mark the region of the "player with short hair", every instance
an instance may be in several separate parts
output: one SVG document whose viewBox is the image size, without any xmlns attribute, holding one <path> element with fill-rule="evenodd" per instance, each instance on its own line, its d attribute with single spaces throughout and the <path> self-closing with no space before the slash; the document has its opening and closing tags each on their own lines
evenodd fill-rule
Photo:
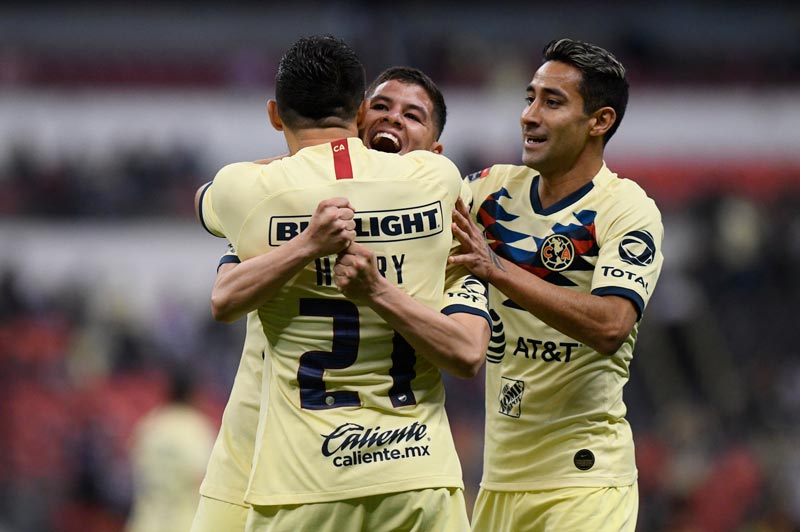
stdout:
<svg viewBox="0 0 800 532">
<path fill-rule="evenodd" d="M 526 105 L 521 116 L 524 166 L 497 165 L 470 176 L 474 199 L 472 213 L 480 227 L 472 221 L 466 206 L 460 203 L 454 232 L 462 244 L 462 254 L 451 258 L 490 283 L 490 308 L 497 319 L 487 359 L 485 408 L 486 416 L 483 478 L 473 514 L 473 530 L 492 532 L 553 531 L 634 531 L 638 507 L 637 478 L 633 440 L 621 391 L 627 381 L 640 320 L 661 271 L 663 227 L 658 207 L 635 182 L 617 177 L 603 162 L 604 147 L 620 124 L 628 99 L 628 84 L 622 64 L 602 47 L 562 38 L 546 45 L 543 61 L 527 88 Z"/>
<path fill-rule="evenodd" d="M 256 436 L 266 339 L 255 312 L 259 283 L 264 279 L 258 268 L 259 257 L 248 259 L 242 267 L 235 251 L 230 245 L 228 252 L 221 258 L 212 297 L 212 309 L 216 318 L 226 322 L 232 322 L 247 313 L 246 337 L 239 365 L 217 438 L 201 488 L 201 497 L 192 532 L 244 531 L 247 512 L 244 497 L 249 477 Z M 395 66 L 386 69 L 372 82 L 366 92 L 369 103 L 361 135 L 368 147 L 402 154 L 419 148 L 441 154 L 444 146 L 438 141 L 446 120 L 447 108 L 441 91 L 427 75 L 413 67 Z M 451 318 L 462 321 L 477 331 L 482 329 L 468 323 L 472 314 L 485 307 L 485 294 L 475 292 L 475 282 L 465 283 L 463 278 L 449 280 L 446 290 L 451 296 L 443 301 L 443 308 Z M 452 306 L 452 299 L 458 297 L 467 303 L 462 306 Z M 265 164 L 277 159 L 262 159 Z"/>
<path fill-rule="evenodd" d="M 468 377 L 479 369 L 485 345 L 474 341 L 474 331 L 440 313 L 447 261 L 453 242 L 447 228 L 462 185 L 457 169 L 447 159 L 421 150 L 401 156 L 368 150 L 356 136 L 367 106 L 351 109 L 352 95 L 363 97 L 363 70 L 353 52 L 337 39 L 317 37 L 298 40 L 282 59 L 277 78 L 276 99 L 267 106 L 273 126 L 285 133 L 291 156 L 265 165 L 239 163 L 223 168 L 201 197 L 201 216 L 208 230 L 228 237 L 243 261 L 267 253 L 272 259 L 262 273 L 270 279 L 261 293 L 258 318 L 269 343 L 269 384 L 264 386 L 254 461 L 246 501 L 253 505 L 248 518 L 247 530 L 299 529 L 312 523 L 316 530 L 393 530 L 405 527 L 457 530 L 467 527 L 460 469 L 444 407 L 444 395 L 439 366 Z M 334 283 L 334 254 L 352 245 L 366 248 L 396 291 L 361 294 L 360 305 L 346 299 Z M 386 297 L 405 308 L 411 295 L 420 304 L 413 320 L 396 305 L 381 307 Z M 486 320 L 477 312 L 472 317 L 487 330 Z M 450 306 L 462 307 L 457 299 Z"/>
<path fill-rule="evenodd" d="M 266 342 L 255 312 L 247 316 L 245 345 L 217 439 L 201 489 L 202 497 L 192 531 L 244 530 L 247 508 L 244 502 L 254 445 L 260 397 L 262 364 Z M 446 117 L 445 101 L 439 89 L 427 75 L 411 67 L 396 66 L 388 68 L 375 79 L 366 92 L 370 102 L 361 136 L 368 147 L 393 151 L 399 143 L 399 154 L 421 148 L 441 154 L 443 146 L 438 142 Z M 242 295 L 243 291 L 257 289 L 260 276 L 255 270 L 256 279 L 241 276 L 240 260 L 230 245 L 229 250 L 221 259 L 212 298 L 215 317 L 230 323 L 256 306 Z M 469 319 L 470 312 L 460 312 L 451 307 L 449 316 L 458 320 Z M 448 286 L 448 291 L 454 295 L 465 285 L 457 282 L 455 286 Z M 248 259 L 246 266 L 251 267 L 258 258 Z M 481 301 L 473 306 L 478 309 L 485 304 Z M 276 158 L 261 160 L 266 164 Z"/>
</svg>

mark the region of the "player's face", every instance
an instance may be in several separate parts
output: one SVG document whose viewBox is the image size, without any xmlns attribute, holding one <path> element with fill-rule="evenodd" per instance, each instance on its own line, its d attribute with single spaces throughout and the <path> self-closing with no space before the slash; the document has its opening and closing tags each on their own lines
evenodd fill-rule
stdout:
<svg viewBox="0 0 800 532">
<path fill-rule="evenodd" d="M 405 83 L 397 80 L 390 80 L 378 86 L 370 98 L 362 136 L 367 147 L 381 151 L 396 153 L 404 153 L 415 150 L 425 150 L 441 152 L 441 145 L 435 139 L 435 128 L 433 120 L 433 104 L 425 89 L 418 85 Z"/>
<path fill-rule="evenodd" d="M 585 148 L 589 138 L 590 118 L 583 110 L 584 101 L 578 89 L 583 76 L 575 67 L 558 61 L 548 61 L 537 70 L 527 90 L 526 105 L 521 116 L 523 143 L 523 151 L 522 158 L 525 165 L 538 170 L 545 175 L 567 172 L 575 166 Z"/>
</svg>

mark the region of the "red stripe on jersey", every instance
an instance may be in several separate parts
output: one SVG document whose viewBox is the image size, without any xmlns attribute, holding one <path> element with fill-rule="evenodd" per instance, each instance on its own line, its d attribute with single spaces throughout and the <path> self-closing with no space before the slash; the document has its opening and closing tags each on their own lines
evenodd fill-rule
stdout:
<svg viewBox="0 0 800 532">
<path fill-rule="evenodd" d="M 333 151 L 333 156 L 336 179 L 352 179 L 353 175 L 347 140 L 348 139 L 342 139 L 330 143 Z"/>
</svg>

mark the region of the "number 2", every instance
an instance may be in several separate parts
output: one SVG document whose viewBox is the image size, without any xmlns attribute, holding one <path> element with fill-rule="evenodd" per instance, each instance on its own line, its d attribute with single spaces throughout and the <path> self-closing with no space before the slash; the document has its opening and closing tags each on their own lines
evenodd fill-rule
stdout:
<svg viewBox="0 0 800 532">
<path fill-rule="evenodd" d="M 356 363 L 360 334 L 359 314 L 358 307 L 352 302 L 345 300 L 302 298 L 300 302 L 299 314 L 306 316 L 333 317 L 333 333 L 331 351 L 309 351 L 301 355 L 297 376 L 300 392 L 301 407 L 305 409 L 318 410 L 351 406 L 361 406 L 361 401 L 358 392 L 350 390 L 327 391 L 323 378 L 325 369 L 343 369 Z M 411 387 L 411 382 L 415 376 L 414 366 L 416 358 L 414 350 L 402 336 L 395 332 L 393 337 L 392 366 L 389 373 L 392 378 L 392 385 L 388 393 L 394 408 L 416 404 L 416 400 Z"/>
</svg>

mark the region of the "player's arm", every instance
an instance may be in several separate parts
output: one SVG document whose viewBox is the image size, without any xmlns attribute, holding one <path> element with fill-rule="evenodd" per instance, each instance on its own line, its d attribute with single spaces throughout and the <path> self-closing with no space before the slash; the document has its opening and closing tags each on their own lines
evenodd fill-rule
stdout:
<svg viewBox="0 0 800 532">
<path fill-rule="evenodd" d="M 319 204 L 306 229 L 293 239 L 268 253 L 245 260 L 238 264 L 222 265 L 218 271 L 212 292 L 211 301 L 212 315 L 216 320 L 228 323 L 232 322 L 270 300 L 284 285 L 310 262 L 317 258 L 337 253 L 351 243 L 355 235 L 354 210 L 347 199 L 339 197 L 324 200 Z"/>
<path fill-rule="evenodd" d="M 466 205 L 460 200 L 453 215 L 453 232 L 462 245 L 460 253 L 449 258 L 451 263 L 464 265 L 476 276 L 490 283 L 515 302 L 558 331 L 593 348 L 603 354 L 614 354 L 626 339 L 637 321 L 638 313 L 635 306 L 629 299 L 618 296 L 599 296 L 581 293 L 549 283 L 495 254 L 488 246 L 480 229 L 470 217 Z"/>
<path fill-rule="evenodd" d="M 482 365 L 490 336 L 489 324 L 484 317 L 468 314 L 445 315 L 420 303 L 381 275 L 378 270 L 374 253 L 367 248 L 354 242 L 339 254 L 334 269 L 334 282 L 348 298 L 365 303 L 406 339 L 418 354 L 425 357 L 437 366 L 463 378 L 474 377 Z"/>
</svg>

